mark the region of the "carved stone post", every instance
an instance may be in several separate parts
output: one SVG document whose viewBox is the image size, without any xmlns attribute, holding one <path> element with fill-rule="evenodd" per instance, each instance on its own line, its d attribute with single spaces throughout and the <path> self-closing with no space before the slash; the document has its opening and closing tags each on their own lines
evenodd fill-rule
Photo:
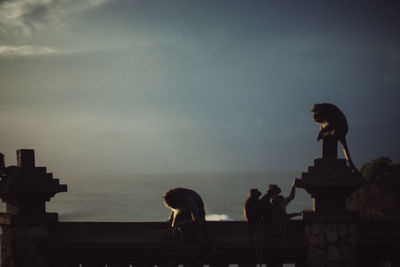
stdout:
<svg viewBox="0 0 400 267">
<path fill-rule="evenodd" d="M 0 197 L 6 204 L 6 213 L 0 213 L 0 223 L 3 231 L 2 246 L 2 267 L 29 267 L 33 266 L 42 267 L 48 267 L 48 264 L 43 254 L 37 246 L 35 241 L 48 235 L 48 224 L 53 223 L 58 221 L 58 213 L 46 213 L 45 202 L 50 200 L 57 192 L 67 192 L 67 185 L 60 185 L 58 179 L 53 179 L 52 173 L 47 173 L 45 167 L 35 167 L 35 163 L 34 150 L 25 149 L 17 150 L 17 166 L 3 167 L 1 172 L 0 191 Z M 0 165 L 4 166 L 4 158 Z"/>
<path fill-rule="evenodd" d="M 314 166 L 309 167 L 308 172 L 302 173 L 301 179 L 296 179 L 296 186 L 305 189 L 313 197 L 313 211 L 303 211 L 303 219 L 305 223 L 305 233 L 307 240 L 307 249 L 306 262 L 308 267 L 329 267 L 333 266 L 342 267 L 353 267 L 358 266 L 358 247 L 357 224 L 359 217 L 357 213 L 346 210 L 346 199 L 358 188 L 362 185 L 362 180 L 346 163 L 346 159 L 337 159 L 337 140 L 333 137 L 328 137 L 323 139 L 323 152 L 322 158 L 314 159 Z"/>
</svg>

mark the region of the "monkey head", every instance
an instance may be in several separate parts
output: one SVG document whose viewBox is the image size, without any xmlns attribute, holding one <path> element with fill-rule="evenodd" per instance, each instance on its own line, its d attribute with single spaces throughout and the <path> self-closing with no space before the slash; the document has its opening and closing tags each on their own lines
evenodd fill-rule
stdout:
<svg viewBox="0 0 400 267">
<path fill-rule="evenodd" d="M 172 189 L 168 191 L 163 195 L 164 203 L 167 207 L 175 209 L 178 208 L 180 201 L 180 197 L 178 193 L 177 195 L 174 189 Z"/>
<path fill-rule="evenodd" d="M 272 195 L 277 195 L 281 193 L 281 189 L 275 184 L 272 184 L 268 185 L 268 189 L 267 192 L 271 194 Z"/>
<path fill-rule="evenodd" d="M 257 189 L 253 189 L 255 188 L 251 189 L 249 194 L 251 198 L 252 197 L 258 198 L 263 194 Z"/>
<path fill-rule="evenodd" d="M 348 130 L 348 126 L 346 118 L 342 111 L 336 106 L 332 104 L 328 103 L 320 103 L 318 104 L 314 104 L 311 110 L 313 118 L 316 123 L 320 124 L 321 128 L 318 134 L 317 139 L 318 141 L 322 139 L 326 136 L 334 136 L 343 143 Z"/>
<path fill-rule="evenodd" d="M 314 104 L 311 110 L 313 118 L 316 123 L 320 124 L 324 123 L 326 119 L 325 116 L 324 104 Z"/>
</svg>

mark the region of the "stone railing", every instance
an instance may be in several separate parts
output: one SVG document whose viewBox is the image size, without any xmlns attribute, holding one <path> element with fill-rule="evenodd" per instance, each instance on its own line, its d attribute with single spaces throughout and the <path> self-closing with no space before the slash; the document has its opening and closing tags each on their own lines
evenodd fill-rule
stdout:
<svg viewBox="0 0 400 267">
<path fill-rule="evenodd" d="M 288 263 L 297 264 L 297 266 L 303 266 L 305 250 L 304 228 L 302 222 L 298 221 L 294 223 L 297 233 L 296 238 L 289 240 L 270 240 L 263 245 L 262 252 L 258 251 L 261 243 L 249 239 L 247 223 L 235 221 L 231 222 L 208 222 L 207 227 L 211 238 L 211 242 L 187 242 L 159 237 L 160 233 L 165 231 L 169 226 L 167 222 L 123 223 L 61 223 L 49 225 L 49 237 L 40 240 L 38 245 L 45 254 L 50 266 L 126 266 L 193 266 L 229 266 L 229 264 L 235 264 L 239 266 L 256 266 L 257 261 L 264 263 L 277 264 Z M 263 236 L 261 231 L 258 236 Z M 259 252 L 260 257 L 256 258 Z"/>
<path fill-rule="evenodd" d="M 255 234 L 250 235 L 247 223 L 238 221 L 206 222 L 210 237 L 208 242 L 172 240 L 161 234 L 170 227 L 166 222 L 125 223 L 79 222 L 59 222 L 57 213 L 46 213 L 45 202 L 59 192 L 67 192 L 67 186 L 63 185 L 42 167 L 35 167 L 33 150 L 17 150 L 18 160 L 17 166 L 4 167 L 4 163 L 0 162 L 1 170 L 0 197 L 6 204 L 6 212 L 0 214 L 0 222 L 3 231 L 2 248 L 2 267 L 42 267 L 135 266 L 227 266 L 234 264 L 241 266 L 255 266 L 260 263 L 267 263 L 268 267 L 291 263 L 296 266 L 321 267 L 340 266 L 344 267 L 363 266 L 399 266 L 400 244 L 400 219 L 360 219 L 357 213 L 346 210 L 345 203 L 346 197 L 361 185 L 359 178 L 346 164 L 344 160 L 337 159 L 334 152 L 328 149 L 336 149 L 334 144 L 325 145 L 322 159 L 315 159 L 315 166 L 311 166 L 296 182 L 296 186 L 307 190 L 313 198 L 314 206 L 313 210 L 303 212 L 303 220 L 292 221 L 294 234 L 292 239 L 272 238 L 264 238 L 264 228 L 261 224 L 254 228 Z"/>
</svg>

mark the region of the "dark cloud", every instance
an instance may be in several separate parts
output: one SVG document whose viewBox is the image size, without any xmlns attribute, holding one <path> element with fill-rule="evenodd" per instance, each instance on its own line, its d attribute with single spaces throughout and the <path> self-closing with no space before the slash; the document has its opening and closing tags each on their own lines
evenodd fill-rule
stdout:
<svg viewBox="0 0 400 267">
<path fill-rule="evenodd" d="M 19 0 L 8 0 L 0 2 L 0 35 L 3 44 L 9 44 L 27 36 L 31 36 L 42 30 L 54 29 L 63 24 L 68 17 L 78 14 L 81 12 L 100 5 L 108 0 L 87 0 L 83 1 L 71 0 L 54 0 L 50 1 L 36 0 L 29 1 Z"/>
</svg>

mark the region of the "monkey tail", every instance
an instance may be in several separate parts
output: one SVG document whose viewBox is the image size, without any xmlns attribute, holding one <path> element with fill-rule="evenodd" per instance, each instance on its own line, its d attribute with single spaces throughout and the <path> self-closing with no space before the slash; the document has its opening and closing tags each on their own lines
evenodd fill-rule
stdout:
<svg viewBox="0 0 400 267">
<path fill-rule="evenodd" d="M 346 138 L 342 138 L 344 139 L 339 140 L 342 146 L 343 151 L 346 159 L 349 163 L 350 167 L 354 170 L 355 173 L 365 181 L 365 179 L 355 165 L 352 160 L 347 143 Z"/>
</svg>

